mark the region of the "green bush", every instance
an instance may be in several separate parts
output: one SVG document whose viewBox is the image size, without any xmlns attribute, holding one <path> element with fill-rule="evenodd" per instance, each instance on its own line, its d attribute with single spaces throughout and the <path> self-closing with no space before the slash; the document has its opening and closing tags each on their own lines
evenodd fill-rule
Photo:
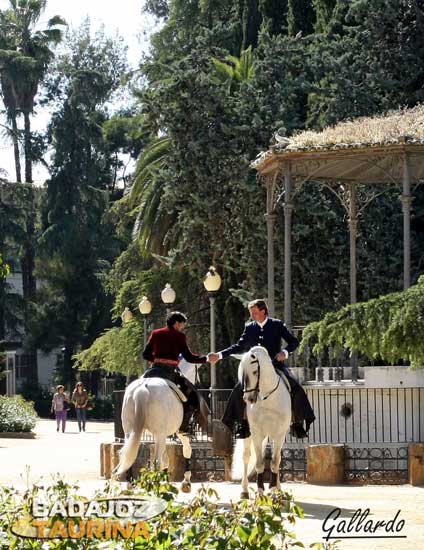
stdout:
<svg viewBox="0 0 424 550">
<path fill-rule="evenodd" d="M 40 385 L 29 382 L 25 382 L 21 387 L 19 392 L 25 400 L 33 402 L 35 410 L 38 416 L 42 418 L 49 418 L 51 409 L 52 399 L 53 395 L 51 391 L 47 390 Z"/>
<path fill-rule="evenodd" d="M 111 397 L 95 397 L 90 396 L 90 400 L 93 406 L 92 410 L 88 412 L 89 418 L 95 419 L 108 420 L 112 419 L 114 416 L 114 411 L 113 402 Z"/>
<path fill-rule="evenodd" d="M 114 418 L 114 409 L 112 399 L 111 397 L 95 397 L 91 394 L 87 395 L 93 407 L 91 410 L 87 410 L 87 419 L 106 420 L 110 420 Z M 68 412 L 67 417 L 71 419 L 76 419 L 76 413 L 74 403 L 70 403 L 71 407 Z"/>
<path fill-rule="evenodd" d="M 38 418 L 32 402 L 25 401 L 21 396 L 10 397 L 0 396 L 0 432 L 29 432 L 34 428 Z"/>
<path fill-rule="evenodd" d="M 142 470 L 140 480 L 121 493 L 121 488 L 109 483 L 96 493 L 96 499 L 115 497 L 155 495 L 167 501 L 168 506 L 164 512 L 150 519 L 147 526 L 148 538 L 138 537 L 134 540 L 114 540 L 110 538 L 101 540 L 85 538 L 77 539 L 62 539 L 30 540 L 14 535 L 9 528 L 18 515 L 25 519 L 19 523 L 21 533 L 31 520 L 30 514 L 25 517 L 25 513 L 30 511 L 34 498 L 42 496 L 50 505 L 58 501 L 85 499 L 78 490 L 78 486 L 72 486 L 58 478 L 53 485 L 47 488 L 36 486 L 20 491 L 6 487 L 0 487 L 0 548 L 12 548 L 16 550 L 40 549 L 49 550 L 104 550 L 168 550 L 175 547 L 185 550 L 287 550 L 301 547 L 327 550 L 338 548 L 336 543 L 313 543 L 306 547 L 293 532 L 293 525 L 304 518 L 303 510 L 294 501 L 290 493 L 277 491 L 268 496 L 250 501 L 234 502 L 225 507 L 220 504 L 215 490 L 203 486 L 189 502 L 181 503 L 176 500 L 178 488 L 169 482 L 166 473 Z M 58 518 L 54 517 L 50 521 L 50 525 Z"/>
</svg>

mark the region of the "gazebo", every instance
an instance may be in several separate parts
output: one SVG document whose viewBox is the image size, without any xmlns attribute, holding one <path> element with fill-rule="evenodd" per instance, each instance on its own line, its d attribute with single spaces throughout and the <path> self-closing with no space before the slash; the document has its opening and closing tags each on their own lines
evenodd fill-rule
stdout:
<svg viewBox="0 0 424 550">
<path fill-rule="evenodd" d="M 392 112 L 384 116 L 365 117 L 337 124 L 320 132 L 306 131 L 289 138 L 275 134 L 276 144 L 266 151 L 259 154 L 251 166 L 256 169 L 267 191 L 266 208 L 268 260 L 268 297 L 270 313 L 274 314 L 275 304 L 274 259 L 274 229 L 277 203 L 283 197 L 284 223 L 284 320 L 288 326 L 292 326 L 291 243 L 292 218 L 296 196 L 301 186 L 311 182 L 318 182 L 331 190 L 339 199 L 347 212 L 350 236 L 350 303 L 357 303 L 357 286 L 356 247 L 358 215 L 372 200 L 393 185 L 402 185 L 401 199 L 403 214 L 403 281 L 405 290 L 411 283 L 410 264 L 411 241 L 410 236 L 411 186 L 424 182 L 424 104 L 413 108 Z M 372 185 L 374 189 L 363 196 L 357 190 L 364 185 Z"/>
</svg>

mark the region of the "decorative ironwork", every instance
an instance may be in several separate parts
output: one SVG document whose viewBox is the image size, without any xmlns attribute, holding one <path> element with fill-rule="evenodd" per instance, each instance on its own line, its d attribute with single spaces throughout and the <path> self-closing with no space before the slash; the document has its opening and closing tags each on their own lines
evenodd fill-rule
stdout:
<svg viewBox="0 0 424 550">
<path fill-rule="evenodd" d="M 307 461 L 306 448 L 295 448 L 283 447 L 280 468 L 280 475 L 281 481 L 306 481 L 306 469 Z"/>
<path fill-rule="evenodd" d="M 225 480 L 225 459 L 222 457 L 212 456 L 210 445 L 195 445 L 193 447 L 193 451 L 191 461 L 191 477 L 192 481 L 221 481 Z"/>
<path fill-rule="evenodd" d="M 412 441 L 424 441 L 424 388 L 398 388 L 330 387 L 309 388 L 305 386 L 317 418 L 309 432 L 309 438 L 301 443 L 288 435 L 282 451 L 282 461 L 280 467 L 281 480 L 306 481 L 306 448 L 308 443 L 345 443 L 346 481 L 350 483 L 402 483 L 407 481 L 407 465 L 408 449 L 406 445 Z M 204 432 L 198 425 L 194 425 L 193 448 L 193 479 L 200 480 L 212 479 L 217 480 L 224 479 L 229 467 L 224 458 L 213 455 L 212 444 L 212 429 L 210 424 Z M 222 415 L 231 390 L 217 390 L 217 406 L 214 417 L 219 419 Z M 151 433 L 144 431 L 143 442 L 152 443 Z M 209 390 L 200 390 L 206 400 L 209 401 Z M 178 442 L 178 438 L 174 437 L 168 440 Z"/>
<path fill-rule="evenodd" d="M 408 447 L 398 447 L 392 448 L 384 447 L 364 447 L 360 448 L 352 447 L 345 447 L 345 463 L 346 481 L 350 483 L 374 483 L 395 484 L 407 482 L 408 468 Z"/>
</svg>

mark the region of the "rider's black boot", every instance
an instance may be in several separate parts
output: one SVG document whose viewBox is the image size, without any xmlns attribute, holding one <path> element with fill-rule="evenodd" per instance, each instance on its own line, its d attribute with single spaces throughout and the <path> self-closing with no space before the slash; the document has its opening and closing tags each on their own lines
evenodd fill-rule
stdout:
<svg viewBox="0 0 424 550">
<path fill-rule="evenodd" d="M 290 428 L 290 434 L 294 437 L 301 439 L 308 437 L 308 435 L 304 428 L 303 423 L 304 422 L 293 422 Z"/>
<path fill-rule="evenodd" d="M 187 402 L 183 404 L 184 408 L 184 414 L 182 423 L 178 431 L 179 433 L 187 435 L 190 435 L 190 422 L 194 412 L 196 411 L 196 407 L 195 407 Z"/>
<path fill-rule="evenodd" d="M 251 434 L 248 422 L 245 418 L 241 423 L 236 431 L 235 436 L 238 439 L 244 439 L 249 438 Z"/>
</svg>

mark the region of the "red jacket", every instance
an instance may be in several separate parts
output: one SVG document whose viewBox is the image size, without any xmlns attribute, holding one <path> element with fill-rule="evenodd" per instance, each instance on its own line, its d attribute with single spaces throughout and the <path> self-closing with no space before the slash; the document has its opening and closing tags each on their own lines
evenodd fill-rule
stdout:
<svg viewBox="0 0 424 550">
<path fill-rule="evenodd" d="M 165 359 L 178 361 L 180 353 L 188 363 L 206 363 L 207 359 L 206 356 L 192 353 L 187 345 L 185 334 L 172 327 L 167 326 L 162 328 L 154 330 L 151 334 L 143 354 L 144 359 L 152 362 L 156 359 Z"/>
</svg>

